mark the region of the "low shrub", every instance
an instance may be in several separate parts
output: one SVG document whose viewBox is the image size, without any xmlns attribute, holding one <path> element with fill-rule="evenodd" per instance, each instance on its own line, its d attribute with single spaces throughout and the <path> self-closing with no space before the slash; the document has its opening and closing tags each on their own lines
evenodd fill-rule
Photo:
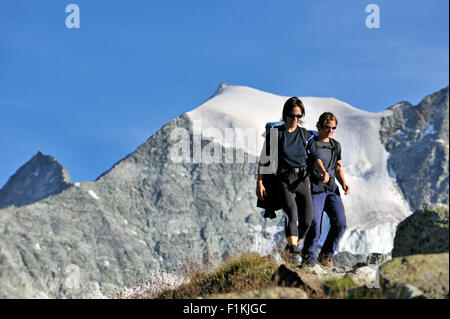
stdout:
<svg viewBox="0 0 450 319">
<path fill-rule="evenodd" d="M 230 259 L 224 262 L 214 271 L 209 273 L 201 272 L 196 272 L 190 277 L 190 281 L 174 289 L 168 289 L 164 290 L 154 298 L 167 299 L 176 299 L 193 298 L 222 293 L 239 292 L 247 290 L 260 289 L 266 288 L 270 281 L 273 274 L 279 265 L 269 256 L 262 257 L 256 253 L 249 253 L 238 257 Z"/>
</svg>

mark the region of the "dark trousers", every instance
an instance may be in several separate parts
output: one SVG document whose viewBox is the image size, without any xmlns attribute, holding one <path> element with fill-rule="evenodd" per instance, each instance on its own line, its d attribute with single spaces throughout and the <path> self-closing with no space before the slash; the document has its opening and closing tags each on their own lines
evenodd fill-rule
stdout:
<svg viewBox="0 0 450 319">
<path fill-rule="evenodd" d="M 340 240 L 346 228 L 346 220 L 344 207 L 339 193 L 339 189 L 336 185 L 334 191 L 327 190 L 321 193 L 312 193 L 313 209 L 313 220 L 308 232 L 306 235 L 304 245 L 302 250 L 302 254 L 308 255 L 315 259 L 315 255 L 321 232 L 321 225 L 323 212 L 326 212 L 330 220 L 330 229 L 321 250 L 321 254 L 332 257 L 336 250 Z"/>
<path fill-rule="evenodd" d="M 285 180 L 280 181 L 281 187 L 280 185 L 282 204 L 282 208 L 286 215 L 285 231 L 286 237 L 291 236 L 297 236 L 300 238 L 304 237 L 310 226 L 313 218 L 312 209 L 312 204 L 311 191 L 309 177 L 307 177 L 302 181 L 295 182 L 291 185 Z"/>
</svg>

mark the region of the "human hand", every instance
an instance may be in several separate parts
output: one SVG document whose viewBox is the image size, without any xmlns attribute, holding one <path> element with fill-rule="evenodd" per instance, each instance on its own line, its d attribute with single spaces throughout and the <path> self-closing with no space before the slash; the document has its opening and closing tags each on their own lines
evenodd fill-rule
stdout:
<svg viewBox="0 0 450 319">
<path fill-rule="evenodd" d="M 263 200 L 265 195 L 267 195 L 265 189 L 265 188 L 262 183 L 263 182 L 259 183 L 258 181 L 256 190 L 256 194 L 258 198 L 258 199 Z"/>
<path fill-rule="evenodd" d="M 345 193 L 343 194 L 348 195 L 350 191 L 350 187 L 346 184 L 342 185 L 342 187 Z"/>
<path fill-rule="evenodd" d="M 323 184 L 324 183 L 328 183 L 328 182 L 330 178 L 329 174 L 327 174 L 329 173 L 325 171 L 324 174 L 322 171 L 321 175 Z"/>
</svg>

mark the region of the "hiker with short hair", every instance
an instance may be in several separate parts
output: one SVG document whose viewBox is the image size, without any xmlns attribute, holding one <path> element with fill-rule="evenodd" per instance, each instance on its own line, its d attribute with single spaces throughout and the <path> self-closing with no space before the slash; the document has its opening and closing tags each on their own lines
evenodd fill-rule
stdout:
<svg viewBox="0 0 450 319">
<path fill-rule="evenodd" d="M 346 183 L 341 164 L 341 148 L 340 143 L 331 137 L 334 133 L 337 127 L 338 121 L 337 117 L 331 112 L 325 112 L 320 117 L 317 123 L 318 135 L 314 137 L 313 142 L 326 169 L 330 176 L 330 180 L 326 183 L 321 180 L 319 174 L 312 169 L 310 173 L 311 177 L 311 189 L 313 205 L 313 221 L 306 235 L 302 252 L 302 265 L 311 266 L 315 264 L 319 261 L 323 266 L 329 267 L 333 267 L 333 263 L 332 259 L 341 238 L 346 228 L 346 219 L 345 212 L 338 186 L 335 182 L 336 178 L 341 185 L 345 195 L 349 194 L 350 188 Z M 321 233 L 322 216 L 325 210 L 330 220 L 330 229 L 323 245 L 317 259 L 315 254 Z"/>
<path fill-rule="evenodd" d="M 288 244 L 283 253 L 287 253 L 297 257 L 300 253 L 299 243 L 306 233 L 311 224 L 313 218 L 310 182 L 307 172 L 307 153 L 305 140 L 312 135 L 305 129 L 299 126 L 301 122 L 301 118 L 305 115 L 305 109 L 301 100 L 296 97 L 291 97 L 285 103 L 283 108 L 282 117 L 284 124 L 276 127 L 279 133 L 278 154 L 278 166 L 274 178 L 281 206 L 286 215 L 285 231 Z M 316 149 L 313 145 L 310 150 L 314 165 L 321 175 L 321 179 L 325 182 L 329 180 L 329 176 L 317 153 Z M 263 175 L 260 170 L 263 165 L 260 161 L 258 168 L 258 177 L 256 191 L 258 199 L 263 200 L 266 194 L 266 189 L 263 183 Z M 270 143 L 270 138 L 267 134 L 263 151 L 267 150 L 267 143 Z"/>
</svg>

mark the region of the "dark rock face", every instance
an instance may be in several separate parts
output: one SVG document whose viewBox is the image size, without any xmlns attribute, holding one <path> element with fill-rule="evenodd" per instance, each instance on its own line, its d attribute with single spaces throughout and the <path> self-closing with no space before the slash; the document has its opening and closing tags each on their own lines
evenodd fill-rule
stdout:
<svg viewBox="0 0 450 319">
<path fill-rule="evenodd" d="M 420 254 L 440 253 L 449 251 L 449 210 L 448 205 L 441 204 L 437 204 L 432 206 L 426 206 L 418 210 L 399 224 L 397 228 L 396 235 L 394 239 L 394 246 L 392 253 L 392 257 Z"/>
<path fill-rule="evenodd" d="M 390 155 L 388 162 L 388 166 L 413 211 L 424 205 L 428 205 L 436 203 L 449 203 L 449 166 L 449 92 L 448 87 L 423 99 L 418 106 L 414 106 L 407 102 L 401 102 L 389 108 L 391 114 L 386 116 L 382 119 L 380 137 Z"/>
<path fill-rule="evenodd" d="M 39 152 L 33 158 L 24 165 L 10 178 L 6 184 L 0 191 L 0 209 L 12 205 L 19 207 L 27 205 L 61 192 L 73 185 L 65 168 L 56 161 L 53 157 L 45 155 Z"/>
</svg>

